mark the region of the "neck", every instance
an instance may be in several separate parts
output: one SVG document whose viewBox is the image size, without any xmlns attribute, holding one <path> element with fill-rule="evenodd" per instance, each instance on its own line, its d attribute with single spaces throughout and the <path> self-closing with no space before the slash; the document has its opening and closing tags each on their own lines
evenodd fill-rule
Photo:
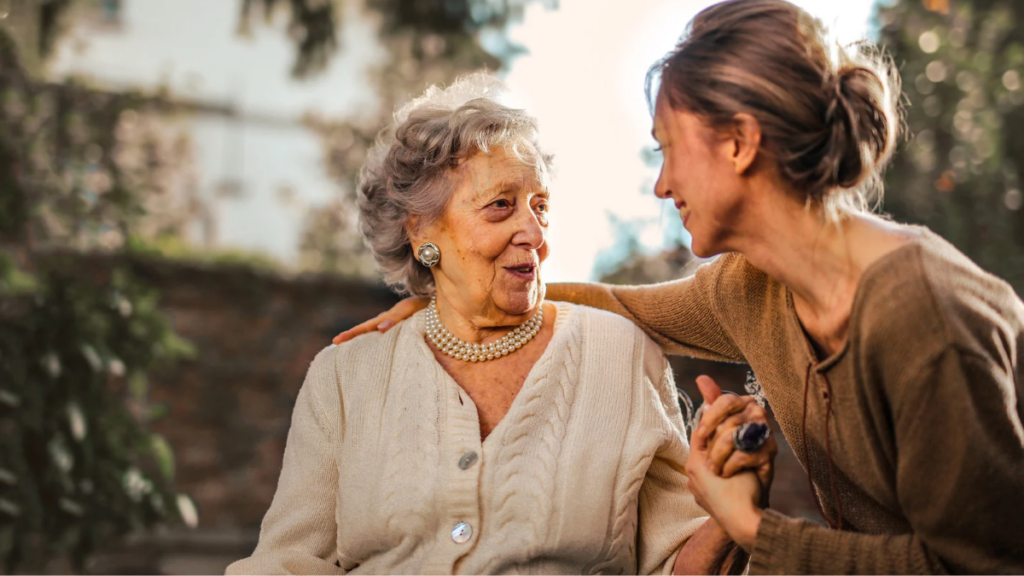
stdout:
<svg viewBox="0 0 1024 576">
<path fill-rule="evenodd" d="M 735 250 L 743 254 L 755 266 L 784 284 L 814 313 L 822 315 L 849 300 L 858 282 L 863 269 L 851 241 L 859 232 L 860 224 L 858 216 L 843 216 L 839 222 L 828 221 L 815 209 L 805 207 L 794 200 L 787 199 L 783 204 L 760 209 L 756 226 L 747 226 L 753 233 L 735 240 Z"/>
<path fill-rule="evenodd" d="M 853 301 L 862 275 L 871 264 L 903 244 L 911 237 L 911 233 L 896 224 L 869 214 L 859 213 L 845 213 L 836 221 L 825 218 L 819 209 L 806 207 L 789 194 L 764 194 L 761 198 L 774 198 L 774 202 L 765 202 L 750 213 L 757 214 L 756 222 L 736 227 L 753 231 L 730 242 L 731 249 L 741 253 L 756 267 L 783 283 L 792 292 L 798 316 L 806 330 L 823 351 L 831 353 L 839 349 L 845 341 Z"/>
<path fill-rule="evenodd" d="M 541 301 L 530 310 L 523 314 L 511 314 L 504 312 L 492 305 L 490 311 L 468 311 L 464 308 L 474 309 L 470 307 L 459 306 L 459 302 L 446 298 L 442 291 L 438 291 L 436 295 L 438 315 L 445 328 L 455 337 L 472 344 L 485 344 L 498 340 L 517 327 L 532 318 L 541 305 Z"/>
</svg>

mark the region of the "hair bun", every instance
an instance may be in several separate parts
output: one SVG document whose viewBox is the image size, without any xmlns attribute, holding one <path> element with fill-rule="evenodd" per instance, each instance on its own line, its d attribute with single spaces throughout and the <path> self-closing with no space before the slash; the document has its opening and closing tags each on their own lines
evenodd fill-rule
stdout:
<svg viewBox="0 0 1024 576">
<path fill-rule="evenodd" d="M 886 110 L 890 100 L 886 84 L 875 70 L 864 66 L 846 64 L 827 77 L 825 89 L 827 106 L 825 116 L 827 142 L 822 155 L 820 182 L 827 188 L 855 188 L 871 177 L 890 154 L 895 136 L 895 128 L 890 120 L 893 115 Z"/>
</svg>

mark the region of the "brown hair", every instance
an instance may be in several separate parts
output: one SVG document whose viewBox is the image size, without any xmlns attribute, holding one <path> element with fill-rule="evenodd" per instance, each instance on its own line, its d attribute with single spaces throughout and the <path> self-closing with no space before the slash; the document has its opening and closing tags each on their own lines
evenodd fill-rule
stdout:
<svg viewBox="0 0 1024 576">
<path fill-rule="evenodd" d="M 762 149 L 775 160 L 781 177 L 810 203 L 826 207 L 831 215 L 840 207 L 863 209 L 881 196 L 880 174 L 894 147 L 900 121 L 898 105 L 899 79 L 889 60 L 866 42 L 849 47 L 830 46 L 823 24 L 800 8 L 784 0 L 728 0 L 705 9 L 692 20 L 688 32 L 674 50 L 651 68 L 646 82 L 650 100 L 657 96 L 651 88 L 660 74 L 660 92 L 673 108 L 693 112 L 717 129 L 732 127 L 736 113 L 749 113 L 759 121 L 762 132 Z"/>
</svg>

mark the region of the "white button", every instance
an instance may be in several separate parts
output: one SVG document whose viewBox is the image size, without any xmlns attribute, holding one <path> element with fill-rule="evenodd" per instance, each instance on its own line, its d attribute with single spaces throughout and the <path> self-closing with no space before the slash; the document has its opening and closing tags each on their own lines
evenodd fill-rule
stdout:
<svg viewBox="0 0 1024 576">
<path fill-rule="evenodd" d="M 470 525 L 464 522 L 456 525 L 451 533 L 453 541 L 456 543 L 461 544 L 469 541 L 472 536 L 472 529 Z"/>
<path fill-rule="evenodd" d="M 459 468 L 465 470 L 472 466 L 478 459 L 478 454 L 474 451 L 469 451 L 463 455 L 460 459 L 458 463 Z"/>
</svg>

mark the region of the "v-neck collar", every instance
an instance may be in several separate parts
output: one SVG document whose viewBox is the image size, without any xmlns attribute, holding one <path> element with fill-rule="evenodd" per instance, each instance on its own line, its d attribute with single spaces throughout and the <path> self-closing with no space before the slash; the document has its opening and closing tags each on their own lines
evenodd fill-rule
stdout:
<svg viewBox="0 0 1024 576">
<path fill-rule="evenodd" d="M 522 409 L 523 398 L 530 396 L 542 375 L 538 371 L 538 367 L 548 362 L 548 358 L 555 354 L 564 354 L 567 347 L 568 322 L 574 321 L 575 312 L 572 305 L 564 302 L 553 302 L 556 308 L 556 315 L 552 336 L 545 349 L 531 368 L 515 398 L 506 413 L 483 441 L 481 446 L 486 447 L 494 444 L 493 438 L 500 437 L 511 424 L 507 423 L 514 414 Z M 480 437 L 479 416 L 475 403 L 470 396 L 437 361 L 425 338 L 426 314 L 425 310 L 416 313 L 409 321 L 413 323 L 413 334 L 417 351 L 440 375 L 446 387 L 452 387 L 463 394 L 468 405 L 472 409 L 477 428 L 477 437 Z"/>
<path fill-rule="evenodd" d="M 926 228 L 913 226 L 919 234 L 909 239 L 905 243 L 879 258 L 865 269 L 858 281 L 850 311 L 847 334 L 842 346 L 835 352 L 822 360 L 819 357 L 809 334 L 804 328 L 795 309 L 794 297 L 792 292 L 787 286 L 783 285 L 786 303 L 786 313 L 791 326 L 799 336 L 807 358 L 814 367 L 814 371 L 820 373 L 830 369 L 845 357 L 858 328 L 864 300 L 866 296 L 864 287 L 873 276 L 880 273 L 890 261 L 901 255 L 907 250 L 913 249 L 928 240 L 930 231 Z"/>
</svg>

